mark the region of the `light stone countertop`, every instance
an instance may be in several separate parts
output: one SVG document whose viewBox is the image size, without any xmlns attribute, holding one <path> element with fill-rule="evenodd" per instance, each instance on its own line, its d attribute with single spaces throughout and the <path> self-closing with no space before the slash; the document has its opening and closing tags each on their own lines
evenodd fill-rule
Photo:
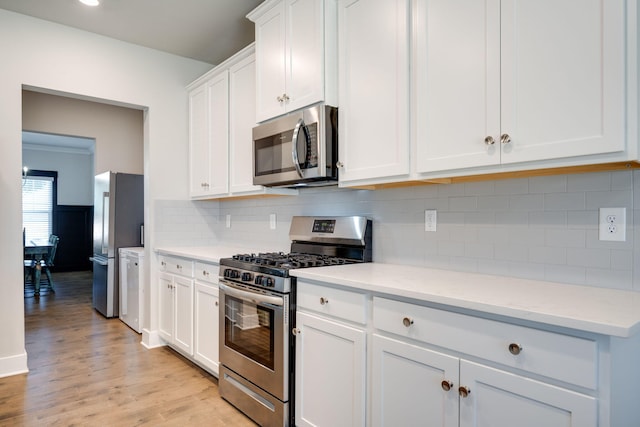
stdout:
<svg viewBox="0 0 640 427">
<path fill-rule="evenodd" d="M 153 250 L 159 254 L 196 259 L 205 262 L 219 263 L 220 259 L 223 258 L 230 257 L 236 254 L 256 252 L 249 249 L 222 245 L 220 246 L 209 246 L 187 247 L 158 247 Z"/>
<path fill-rule="evenodd" d="M 321 267 L 293 270 L 289 273 L 299 278 L 335 284 L 361 290 L 403 297 L 496 315 L 618 337 L 630 337 L 640 332 L 640 293 L 616 290 L 472 273 L 468 273 L 401 265 L 373 263 Z"/>
</svg>

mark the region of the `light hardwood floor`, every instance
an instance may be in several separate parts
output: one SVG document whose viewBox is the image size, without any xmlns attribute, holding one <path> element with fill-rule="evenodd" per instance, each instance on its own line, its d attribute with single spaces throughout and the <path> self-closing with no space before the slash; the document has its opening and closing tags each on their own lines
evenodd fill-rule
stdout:
<svg viewBox="0 0 640 427">
<path fill-rule="evenodd" d="M 29 292 L 25 292 L 25 323 L 29 373 L 0 379 L 0 426 L 138 426 L 143 425 L 192 426 L 256 426 L 248 418 L 219 397 L 216 379 L 168 348 L 146 349 L 140 344 L 140 336 L 117 319 L 105 319 L 91 307 L 91 273 L 55 273 L 56 294 L 45 293 L 37 299 Z"/>
</svg>

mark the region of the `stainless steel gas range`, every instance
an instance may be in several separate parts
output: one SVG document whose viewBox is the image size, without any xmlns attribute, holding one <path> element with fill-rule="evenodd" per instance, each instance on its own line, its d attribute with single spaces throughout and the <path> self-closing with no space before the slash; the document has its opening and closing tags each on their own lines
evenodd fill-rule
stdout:
<svg viewBox="0 0 640 427">
<path fill-rule="evenodd" d="M 279 252 L 252 254 L 240 254 L 220 260 L 220 360 L 219 389 L 221 396 L 262 426 L 293 426 L 295 353 L 295 341 L 292 331 L 295 326 L 296 279 L 288 274 L 291 269 L 368 262 L 372 260 L 372 221 L 362 216 L 338 217 L 309 217 L 297 216 L 292 218 L 289 236 L 292 241 L 290 254 Z"/>
</svg>

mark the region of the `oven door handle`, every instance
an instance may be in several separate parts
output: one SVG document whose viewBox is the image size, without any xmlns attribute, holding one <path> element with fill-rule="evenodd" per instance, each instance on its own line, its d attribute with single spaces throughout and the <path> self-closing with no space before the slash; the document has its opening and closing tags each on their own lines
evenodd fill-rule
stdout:
<svg viewBox="0 0 640 427">
<path fill-rule="evenodd" d="M 244 301 L 250 302 L 256 304 L 269 304 L 277 306 L 284 306 L 284 299 L 281 297 L 265 295 L 242 290 L 219 283 L 219 289 L 226 294 L 240 299 Z"/>
</svg>

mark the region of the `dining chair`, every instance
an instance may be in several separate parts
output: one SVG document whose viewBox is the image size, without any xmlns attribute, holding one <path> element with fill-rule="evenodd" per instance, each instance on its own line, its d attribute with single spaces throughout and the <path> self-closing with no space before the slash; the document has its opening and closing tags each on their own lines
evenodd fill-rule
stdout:
<svg viewBox="0 0 640 427">
<path fill-rule="evenodd" d="M 24 264 L 25 268 L 25 285 L 30 275 L 33 284 L 36 285 L 35 294 L 39 294 L 41 286 L 40 279 L 43 270 L 47 278 L 47 284 L 51 291 L 51 292 L 55 292 L 50 268 L 54 266 L 54 261 L 57 250 L 57 248 L 60 238 L 55 235 L 50 235 L 49 242 L 51 246 L 47 252 L 46 256 L 42 259 L 38 261 L 34 260 L 25 260 Z"/>
</svg>

